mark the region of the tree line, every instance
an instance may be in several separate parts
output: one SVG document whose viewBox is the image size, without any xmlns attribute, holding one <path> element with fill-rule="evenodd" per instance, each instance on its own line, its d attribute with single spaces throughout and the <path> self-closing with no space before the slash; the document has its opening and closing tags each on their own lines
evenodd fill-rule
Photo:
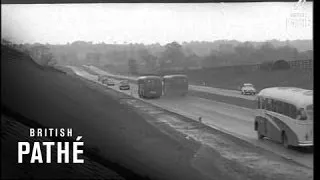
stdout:
<svg viewBox="0 0 320 180">
<path fill-rule="evenodd" d="M 305 45 L 308 43 L 313 44 L 311 40 L 301 41 L 300 46 L 298 41 L 288 41 L 284 42 L 276 41 L 270 41 L 258 43 L 254 42 L 223 41 L 209 42 L 195 42 L 185 43 L 172 42 L 164 45 L 156 44 L 147 45 L 141 44 L 107 44 L 103 43 L 95 44 L 91 42 L 77 41 L 63 45 L 41 44 L 37 43 L 33 44 L 23 44 L 17 45 L 26 50 L 37 59 L 42 59 L 42 63 L 47 64 L 74 65 L 92 64 L 111 71 L 124 72 L 135 74 L 144 74 L 168 70 L 177 70 L 207 67 L 205 68 L 224 66 L 229 66 L 247 64 L 257 64 L 269 61 L 274 61 L 282 59 L 288 61 L 292 60 L 313 59 L 313 52 L 311 48 L 307 51 L 300 51 L 297 47 L 303 47 L 304 50 L 309 47 Z M 295 44 L 296 47 L 291 44 Z"/>
</svg>

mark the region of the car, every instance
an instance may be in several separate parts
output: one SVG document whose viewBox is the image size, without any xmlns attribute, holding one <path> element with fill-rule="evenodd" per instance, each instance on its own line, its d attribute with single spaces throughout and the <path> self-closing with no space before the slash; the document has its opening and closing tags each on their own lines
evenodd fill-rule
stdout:
<svg viewBox="0 0 320 180">
<path fill-rule="evenodd" d="M 119 87 L 120 90 L 129 90 L 130 88 L 130 86 L 128 80 L 124 80 L 120 82 Z"/>
<path fill-rule="evenodd" d="M 247 94 L 251 95 L 255 95 L 256 94 L 256 90 L 252 84 L 250 83 L 244 83 L 240 89 L 241 90 L 241 94 L 243 95 L 247 95 Z"/>
<path fill-rule="evenodd" d="M 107 85 L 108 86 L 114 86 L 115 84 L 113 80 L 111 79 L 106 79 L 108 80 L 104 80 L 102 83 Z"/>
</svg>

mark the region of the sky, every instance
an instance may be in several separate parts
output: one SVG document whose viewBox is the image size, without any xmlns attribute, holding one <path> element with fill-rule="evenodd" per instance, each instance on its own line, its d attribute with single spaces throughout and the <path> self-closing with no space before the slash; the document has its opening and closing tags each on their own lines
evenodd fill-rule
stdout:
<svg viewBox="0 0 320 180">
<path fill-rule="evenodd" d="M 263 41 L 275 39 L 280 40 L 313 39 L 313 2 L 307 2 L 302 4 L 283 2 L 262 2 L 258 3 L 211 3 L 161 4 L 159 3 L 113 4 L 17 4 L 5 5 L 1 4 L 1 36 L 14 42 L 19 43 L 37 43 L 62 44 L 71 43 L 78 40 L 96 43 L 140 43 L 149 44 L 156 43 L 165 44 L 174 41 L 178 42 L 228 40 L 249 41 Z M 302 25 L 304 19 L 307 19 L 309 23 Z"/>
</svg>

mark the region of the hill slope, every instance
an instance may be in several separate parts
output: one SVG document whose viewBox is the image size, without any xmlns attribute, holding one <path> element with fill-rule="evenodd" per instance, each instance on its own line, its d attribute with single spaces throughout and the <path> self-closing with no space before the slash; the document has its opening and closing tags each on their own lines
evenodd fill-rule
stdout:
<svg viewBox="0 0 320 180">
<path fill-rule="evenodd" d="M 1 62 L 1 87 L 2 105 L 46 127 L 56 127 L 73 128 L 74 134 L 81 135 L 86 147 L 95 148 L 97 153 L 101 157 L 117 164 L 118 170 L 113 166 L 108 167 L 114 170 L 126 179 L 144 179 L 145 176 L 155 179 L 206 179 L 196 170 L 190 164 L 190 160 L 193 156 L 193 150 L 187 147 L 182 146 L 180 142 L 164 134 L 159 130 L 146 122 L 143 117 L 133 111 L 128 110 L 125 105 L 121 104 L 118 98 L 113 91 L 92 89 L 82 80 L 77 77 L 70 76 L 55 70 L 48 68 L 44 68 L 36 64 L 27 56 L 9 48 L 2 47 Z M 124 171 L 124 169 L 130 169 L 131 171 Z M 35 168 L 39 165 L 34 164 Z"/>
</svg>

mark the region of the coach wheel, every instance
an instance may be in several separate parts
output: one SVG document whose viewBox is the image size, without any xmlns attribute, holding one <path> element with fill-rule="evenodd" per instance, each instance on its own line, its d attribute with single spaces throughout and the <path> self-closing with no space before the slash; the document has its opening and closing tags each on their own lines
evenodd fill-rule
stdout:
<svg viewBox="0 0 320 180">
<path fill-rule="evenodd" d="M 288 148 L 289 147 L 288 140 L 287 136 L 285 132 L 283 132 L 282 135 L 282 143 L 285 148 Z"/>
</svg>

